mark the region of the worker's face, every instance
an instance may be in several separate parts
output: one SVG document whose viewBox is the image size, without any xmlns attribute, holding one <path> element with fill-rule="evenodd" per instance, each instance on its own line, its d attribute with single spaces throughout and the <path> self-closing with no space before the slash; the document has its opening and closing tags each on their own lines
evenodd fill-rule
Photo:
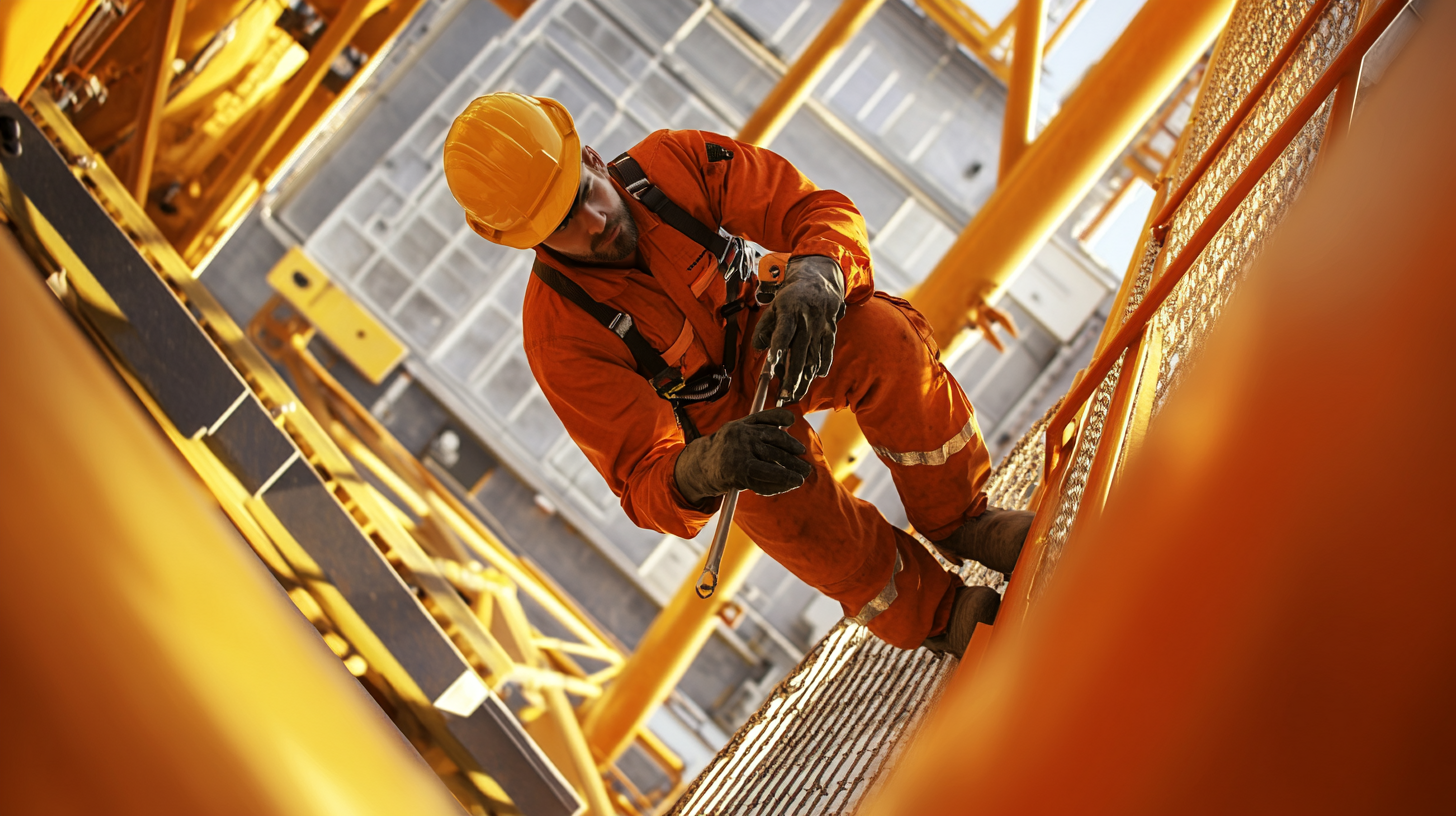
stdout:
<svg viewBox="0 0 1456 816">
<path fill-rule="evenodd" d="M 583 164 L 578 198 L 559 228 L 544 241 L 543 245 L 567 257 L 586 263 L 615 263 L 630 260 L 637 248 L 638 235 L 635 223 L 625 202 L 611 182 L 605 163 L 593 148 L 584 146 L 582 150 Z"/>
</svg>

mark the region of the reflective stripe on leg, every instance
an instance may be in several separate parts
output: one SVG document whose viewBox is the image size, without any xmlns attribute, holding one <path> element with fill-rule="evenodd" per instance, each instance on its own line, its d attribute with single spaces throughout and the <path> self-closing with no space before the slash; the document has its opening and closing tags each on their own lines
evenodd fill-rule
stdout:
<svg viewBox="0 0 1456 816">
<path fill-rule="evenodd" d="M 889 580 L 877 596 L 864 605 L 856 616 L 851 619 L 862 625 L 867 625 L 870 621 L 888 608 L 898 595 L 895 579 L 904 566 L 900 553 L 897 549 L 894 567 Z"/>
<path fill-rule="evenodd" d="M 904 466 L 923 465 L 943 465 L 952 456 L 965 448 L 969 441 L 978 435 L 974 417 L 973 415 L 958 433 L 938 448 L 928 451 L 894 452 L 878 446 L 873 447 L 874 452 L 886 462 Z"/>
</svg>

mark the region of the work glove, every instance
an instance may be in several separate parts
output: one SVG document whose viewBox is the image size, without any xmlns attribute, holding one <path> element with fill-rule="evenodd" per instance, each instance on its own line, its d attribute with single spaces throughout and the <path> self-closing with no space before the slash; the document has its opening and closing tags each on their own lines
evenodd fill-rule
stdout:
<svg viewBox="0 0 1456 816">
<path fill-rule="evenodd" d="M 755 349 L 768 349 L 771 360 L 777 351 L 787 354 L 781 383 L 780 402 L 795 403 L 804 396 L 815 378 L 827 375 L 832 363 L 837 322 L 845 314 L 845 280 L 837 263 L 827 256 L 809 255 L 792 257 L 787 266 L 784 282 L 758 322 L 753 341 Z"/>
<path fill-rule="evenodd" d="M 795 422 L 795 415 L 786 409 L 776 408 L 759 412 L 725 424 L 712 434 L 693 441 L 679 454 L 674 473 L 679 491 L 691 505 L 700 505 L 709 498 L 744 489 L 766 496 L 779 494 L 800 486 L 812 471 L 812 466 L 799 456 L 807 451 L 803 444 L 782 429 Z"/>
</svg>

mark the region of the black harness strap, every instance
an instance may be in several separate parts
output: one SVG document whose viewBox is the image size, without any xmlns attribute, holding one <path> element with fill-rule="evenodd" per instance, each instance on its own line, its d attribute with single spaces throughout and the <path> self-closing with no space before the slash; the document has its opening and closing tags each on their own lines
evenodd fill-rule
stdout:
<svg viewBox="0 0 1456 816">
<path fill-rule="evenodd" d="M 745 249 L 741 241 L 731 240 L 694 217 L 668 198 L 660 189 L 650 183 L 636 160 L 625 152 L 608 164 L 608 170 L 616 181 L 630 194 L 665 222 L 712 254 L 725 274 L 726 300 L 720 314 L 726 321 L 724 339 L 723 368 L 730 375 L 736 367 L 738 322 L 733 316 L 748 305 L 748 301 L 739 298 L 743 278 L 738 274 L 730 274 Z"/>
<path fill-rule="evenodd" d="M 551 288 L 577 305 L 622 339 L 632 355 L 639 370 L 661 397 L 671 400 L 684 383 L 679 370 L 665 362 L 661 356 L 639 332 L 631 316 L 613 309 L 593 299 L 580 286 L 552 267 L 536 260 L 531 271 Z"/>
<path fill-rule="evenodd" d="M 722 264 L 727 262 L 730 242 L 716 230 L 708 227 L 673 202 L 659 189 L 650 183 L 637 162 L 628 153 L 623 153 L 608 165 L 609 172 L 627 192 L 679 232 L 711 252 Z"/>
<path fill-rule="evenodd" d="M 735 315 L 749 304 L 739 297 L 743 279 L 741 269 L 748 259 L 744 254 L 747 250 L 741 239 L 726 237 L 690 215 L 649 182 L 636 161 L 624 153 L 608 165 L 609 172 L 631 194 L 669 225 L 711 253 L 725 273 L 726 301 L 719 314 L 725 319 L 723 364 L 702 371 L 685 381 L 676 366 L 669 365 L 642 335 L 629 314 L 611 308 L 593 299 L 581 287 L 554 268 L 538 260 L 533 264 L 532 272 L 556 292 L 574 303 L 623 340 L 633 357 L 640 374 L 647 379 L 659 396 L 669 401 L 686 441 L 690 442 L 700 436 L 686 409 L 687 403 L 714 401 L 726 392 L 736 365 L 738 325 Z"/>
</svg>

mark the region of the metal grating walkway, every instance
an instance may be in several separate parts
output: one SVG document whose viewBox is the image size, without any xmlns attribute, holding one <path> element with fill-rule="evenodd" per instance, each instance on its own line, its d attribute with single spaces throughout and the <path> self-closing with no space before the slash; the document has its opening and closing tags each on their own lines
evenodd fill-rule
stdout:
<svg viewBox="0 0 1456 816">
<path fill-rule="evenodd" d="M 672 816 L 727 816 L 735 814 L 810 816 L 853 813 L 940 695 L 959 661 L 924 649 L 901 650 L 882 642 L 861 625 L 844 620 L 787 676 L 680 799 Z"/>
</svg>

